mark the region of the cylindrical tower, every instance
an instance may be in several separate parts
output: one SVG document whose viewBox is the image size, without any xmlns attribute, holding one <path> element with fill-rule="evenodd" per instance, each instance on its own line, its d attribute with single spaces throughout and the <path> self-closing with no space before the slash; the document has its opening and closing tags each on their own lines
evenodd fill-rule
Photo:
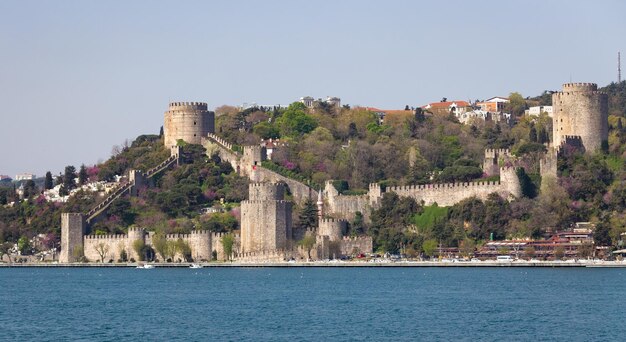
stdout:
<svg viewBox="0 0 626 342">
<path fill-rule="evenodd" d="M 601 149 L 603 142 L 608 140 L 608 94 L 598 91 L 596 83 L 568 83 L 563 85 L 563 91 L 552 94 L 553 114 L 553 142 L 554 146 L 559 146 L 566 141 L 568 136 L 580 137 L 583 146 L 587 152 L 593 152 Z"/>
<path fill-rule="evenodd" d="M 164 126 L 165 146 L 170 148 L 176 145 L 177 140 L 181 139 L 188 143 L 197 144 L 201 144 L 201 139 L 209 133 L 214 133 L 214 112 L 208 111 L 206 103 L 200 102 L 173 102 L 169 104 L 169 109 L 165 112 L 164 119 Z"/>
</svg>

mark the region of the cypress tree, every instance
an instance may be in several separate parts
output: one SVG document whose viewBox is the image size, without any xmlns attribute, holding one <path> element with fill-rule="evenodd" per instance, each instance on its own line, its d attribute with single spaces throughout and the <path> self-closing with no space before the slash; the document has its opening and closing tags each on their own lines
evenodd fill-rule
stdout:
<svg viewBox="0 0 626 342">
<path fill-rule="evenodd" d="M 53 184 L 53 180 L 52 175 L 50 171 L 47 171 L 45 175 L 44 189 L 47 190 L 52 189 L 54 185 Z"/>
</svg>

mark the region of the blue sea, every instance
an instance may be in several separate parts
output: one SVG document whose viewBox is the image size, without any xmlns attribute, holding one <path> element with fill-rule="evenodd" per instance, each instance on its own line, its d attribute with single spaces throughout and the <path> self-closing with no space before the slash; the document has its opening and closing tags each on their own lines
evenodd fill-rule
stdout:
<svg viewBox="0 0 626 342">
<path fill-rule="evenodd" d="M 202 269 L 158 268 L 150 270 L 118 268 L 0 268 L 0 340 L 9 341 L 349 341 L 551 341 L 613 341 L 626 339 L 626 269 L 538 268 L 206 268 Z"/>
</svg>

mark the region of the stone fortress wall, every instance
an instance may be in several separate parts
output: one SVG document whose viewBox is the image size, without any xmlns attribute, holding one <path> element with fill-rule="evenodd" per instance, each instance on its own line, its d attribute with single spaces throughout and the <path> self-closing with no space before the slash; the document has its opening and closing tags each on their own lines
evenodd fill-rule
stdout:
<svg viewBox="0 0 626 342">
<path fill-rule="evenodd" d="M 170 148 L 176 145 L 178 139 L 182 139 L 188 143 L 195 144 L 201 144 L 201 140 L 209 133 L 215 132 L 215 116 L 214 112 L 208 110 L 207 104 L 203 102 L 172 102 L 164 115 L 164 126 L 165 146 Z"/>
<path fill-rule="evenodd" d="M 127 234 L 111 235 L 83 235 L 82 242 L 85 257 L 90 261 L 98 261 L 101 259 L 100 252 L 106 250 L 104 261 L 107 262 L 110 260 L 117 262 L 120 258 L 123 249 L 126 252 L 129 259 L 139 260 L 140 259 L 133 247 L 135 241 L 140 240 L 145 244 L 154 248 L 153 240 L 154 232 L 148 232 L 141 228 L 136 228 L 130 227 Z M 207 231 L 193 231 L 188 234 L 169 234 L 165 235 L 166 241 L 178 241 L 179 239 L 187 243 L 191 250 L 191 256 L 194 261 L 208 261 L 212 260 L 213 252 L 217 252 L 217 260 L 226 260 L 221 241 L 222 237 L 227 233 L 214 233 Z M 177 252 L 173 260 L 185 259 Z M 158 260 L 164 261 L 156 250 Z M 67 262 L 77 261 L 74 258 L 70 258 Z"/>
<path fill-rule="evenodd" d="M 499 174 L 500 167 L 504 165 L 506 161 L 510 160 L 513 157 L 509 149 L 485 149 L 483 165 L 483 172 L 488 176 L 493 176 Z"/>
<path fill-rule="evenodd" d="M 608 95 L 597 90 L 597 84 L 593 83 L 567 83 L 563 85 L 561 92 L 557 92 L 552 95 L 553 109 L 553 146 L 560 146 L 565 142 L 566 136 L 579 136 L 586 151 L 592 152 L 600 150 L 603 142 L 608 140 Z"/>
<path fill-rule="evenodd" d="M 392 192 L 404 197 L 411 197 L 419 203 L 423 202 L 426 206 L 436 203 L 440 206 L 451 206 L 467 198 L 474 196 L 484 201 L 490 193 L 496 193 L 506 199 L 521 197 L 521 187 L 516 172 L 516 167 L 499 167 L 500 181 L 476 182 L 399 186 L 387 188 L 385 192 Z M 340 195 L 329 180 L 325 185 L 324 193 L 329 214 L 338 218 L 352 219 L 357 211 L 361 212 L 366 220 L 368 220 L 370 210 L 377 208 L 384 193 L 379 184 L 370 184 L 368 194 L 354 196 Z"/>
</svg>

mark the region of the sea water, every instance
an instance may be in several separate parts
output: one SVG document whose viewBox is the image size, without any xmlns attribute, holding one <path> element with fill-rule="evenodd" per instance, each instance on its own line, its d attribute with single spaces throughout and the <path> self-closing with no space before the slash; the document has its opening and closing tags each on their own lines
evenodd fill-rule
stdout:
<svg viewBox="0 0 626 342">
<path fill-rule="evenodd" d="M 540 268 L 221 268 L 189 269 L 158 268 L 150 270 L 122 268 L 0 268 L 0 340 L 9 341 L 162 341 L 349 341 L 476 341 L 552 340 L 571 341 L 610 341 L 626 339 L 626 269 Z"/>
</svg>

